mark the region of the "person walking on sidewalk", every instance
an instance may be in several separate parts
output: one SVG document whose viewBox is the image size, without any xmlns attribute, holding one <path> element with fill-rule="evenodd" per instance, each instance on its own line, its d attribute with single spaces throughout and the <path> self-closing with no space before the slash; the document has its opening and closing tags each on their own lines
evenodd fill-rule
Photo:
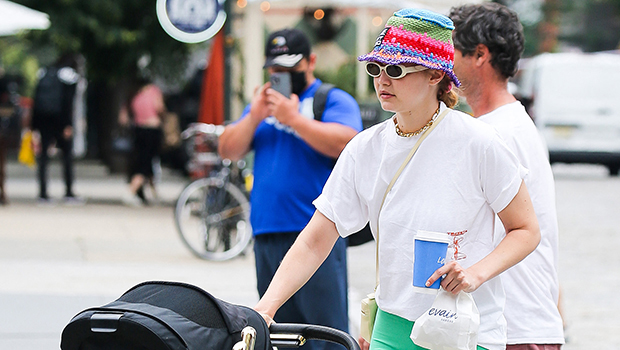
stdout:
<svg viewBox="0 0 620 350">
<path fill-rule="evenodd" d="M 4 68 L 0 64 L 0 206 L 8 204 L 8 200 L 5 189 L 6 169 L 6 158 L 8 145 L 7 138 L 8 130 L 10 125 L 11 119 L 16 113 L 14 113 L 15 107 L 11 99 L 11 92 L 9 88 L 9 80 L 4 73 Z"/>
<path fill-rule="evenodd" d="M 563 323 L 558 307 L 559 285 L 557 272 L 558 256 L 558 227 L 555 200 L 555 186 L 547 150 L 532 120 L 521 103 L 507 90 L 508 79 L 516 74 L 519 60 L 524 49 L 523 29 L 516 13 L 504 6 L 496 3 L 475 4 L 452 8 L 449 16 L 455 24 L 453 35 L 455 50 L 455 71 L 462 83 L 462 91 L 476 118 L 495 127 L 510 148 L 529 172 L 524 180 L 530 194 L 541 232 L 541 241 L 534 252 L 500 276 L 506 293 L 505 317 L 507 321 L 508 349 L 514 350 L 559 349 L 564 342 Z M 497 240 L 502 239 L 506 233 L 500 222 L 496 222 L 495 229 Z"/>
<path fill-rule="evenodd" d="M 65 187 L 64 201 L 71 204 L 83 204 L 83 199 L 76 197 L 73 191 L 74 174 L 73 169 L 73 121 L 74 99 L 77 83 L 80 77 L 76 70 L 77 62 L 73 54 L 65 54 L 55 64 L 47 68 L 42 69 L 39 74 L 40 78 L 35 91 L 32 119 L 32 130 L 38 131 L 40 135 L 40 151 L 38 159 L 39 203 L 49 203 L 47 184 L 47 170 L 50 147 L 54 144 L 62 151 Z"/>
<path fill-rule="evenodd" d="M 374 234 L 378 235 L 379 284 L 375 294 L 378 309 L 369 349 L 420 349 L 410 338 L 414 322 L 432 306 L 435 296 L 413 288 L 415 252 L 413 246 L 414 238 L 421 230 L 443 233 L 451 242 L 444 266 L 436 270 L 426 282 L 428 287 L 441 278 L 441 287 L 450 293 L 471 292 L 480 312 L 480 326 L 477 336 L 479 349 L 499 350 L 505 347 L 505 322 L 503 318 L 503 291 L 499 275 L 533 251 L 539 241 L 538 227 L 526 186 L 522 183 L 526 172 L 493 128 L 452 108 L 459 100 L 452 87 L 460 84 L 453 71 L 454 48 L 451 40 L 452 23 L 447 17 L 427 10 L 402 9 L 388 19 L 371 52 L 358 58 L 366 63 L 367 73 L 372 76 L 377 96 L 383 109 L 395 113 L 393 117 L 358 134 L 345 147 L 319 197 L 314 202 L 316 212 L 283 260 L 270 286 L 255 308 L 269 322 L 280 306 L 313 275 L 315 270 L 329 254 L 336 241 L 357 231 L 369 221 Z M 494 226 L 496 213 L 509 232 L 498 246 L 494 246 Z M 402 167 L 419 140 L 423 141 L 414 156 Z"/>
<path fill-rule="evenodd" d="M 119 115 L 119 124 L 126 126 L 132 123 L 134 134 L 134 145 L 133 150 L 135 157 L 131 170 L 131 178 L 128 192 L 122 198 L 125 205 L 138 206 L 148 203 L 144 190 L 146 185 L 150 186 L 152 193 L 151 197 L 154 201 L 157 197 L 154 181 L 154 161 L 158 160 L 161 151 L 163 134 L 162 133 L 162 125 L 163 115 L 166 111 L 163 94 L 159 87 L 146 79 L 140 79 L 138 91 L 130 97 L 128 105 L 122 106 Z"/>
<path fill-rule="evenodd" d="M 292 90 L 290 98 L 278 92 L 268 83 L 257 89 L 250 105 L 246 107 L 240 120 L 226 127 L 219 140 L 219 152 L 222 157 L 234 160 L 242 158 L 251 150 L 255 150 L 254 167 L 254 183 L 251 198 L 251 222 L 255 239 L 254 247 L 256 263 L 258 293 L 263 296 L 281 260 L 311 217 L 314 210 L 312 202 L 320 193 L 332 169 L 334 162 L 350 139 L 362 129 L 362 122 L 359 108 L 352 96 L 339 89 L 331 89 L 326 96 L 325 107 L 322 116 L 314 116 L 313 102 L 322 83 L 313 75 L 317 57 L 311 51 L 310 42 L 304 33 L 296 29 L 284 29 L 270 34 L 267 41 L 265 67 L 270 74 L 279 73 L 289 74 Z M 275 317 L 278 322 L 288 322 L 318 324 L 348 331 L 346 241 L 341 239 L 336 242 L 332 253 L 310 281 L 287 303 L 283 306 Z M 337 345 L 319 341 L 307 344 L 311 350 L 326 349 L 336 349 Z"/>
</svg>

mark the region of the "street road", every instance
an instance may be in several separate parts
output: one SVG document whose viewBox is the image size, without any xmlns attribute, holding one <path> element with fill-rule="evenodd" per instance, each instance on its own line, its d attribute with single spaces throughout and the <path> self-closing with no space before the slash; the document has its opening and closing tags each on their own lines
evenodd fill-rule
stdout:
<svg viewBox="0 0 620 350">
<path fill-rule="evenodd" d="M 79 207 L 60 206 L 40 207 L 31 200 L 19 198 L 6 207 L 0 207 L 0 350 L 59 350 L 60 333 L 70 318 L 83 309 L 109 303 L 135 284 L 148 280 L 173 280 L 194 284 L 229 302 L 252 306 L 257 300 L 252 252 L 231 261 L 219 263 L 207 262 L 194 258 L 182 244 L 175 230 L 170 203 L 182 188 L 183 180 L 173 178 L 162 184 L 164 204 L 143 208 L 129 208 L 110 198 L 120 197 L 126 186 L 122 178 L 112 179 L 78 180 L 78 192 L 103 196 L 105 200 L 90 199 L 87 205 Z M 615 247 L 620 245 L 620 179 L 608 177 L 604 167 L 555 165 L 555 173 L 560 232 L 560 272 L 568 342 L 564 350 L 591 349 L 620 349 L 620 321 L 614 316 L 620 314 L 620 301 L 612 294 L 620 288 L 620 255 L 615 252 Z M 349 249 L 350 303 L 352 324 L 358 325 L 359 300 L 374 287 L 374 247 L 373 243 Z M 9 194 L 21 191 L 34 197 L 34 179 L 9 179 Z"/>
<path fill-rule="evenodd" d="M 560 245 L 559 274 L 562 291 L 565 314 L 567 345 L 564 350 L 599 349 L 620 349 L 620 320 L 614 316 L 620 314 L 620 300 L 616 294 L 620 289 L 620 256 L 615 248 L 620 246 L 620 179 L 616 177 L 607 177 L 607 169 L 600 167 L 556 165 L 554 169 L 556 181 L 556 198 L 560 235 Z"/>
</svg>

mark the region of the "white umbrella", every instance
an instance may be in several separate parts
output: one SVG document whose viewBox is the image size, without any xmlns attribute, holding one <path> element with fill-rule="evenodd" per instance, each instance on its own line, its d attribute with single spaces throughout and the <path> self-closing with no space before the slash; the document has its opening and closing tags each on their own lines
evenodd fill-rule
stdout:
<svg viewBox="0 0 620 350">
<path fill-rule="evenodd" d="M 13 35 L 23 30 L 32 29 L 46 29 L 51 25 L 47 14 L 29 8 L 6 0 L 0 0 L 0 36 Z"/>
</svg>

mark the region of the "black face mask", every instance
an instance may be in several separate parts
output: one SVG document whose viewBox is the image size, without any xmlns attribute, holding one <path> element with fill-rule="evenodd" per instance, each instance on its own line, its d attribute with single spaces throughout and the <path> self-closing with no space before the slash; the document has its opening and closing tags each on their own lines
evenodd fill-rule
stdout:
<svg viewBox="0 0 620 350">
<path fill-rule="evenodd" d="M 291 77 L 292 93 L 296 94 L 298 96 L 304 91 L 307 85 L 306 73 L 305 71 L 302 71 L 298 72 L 290 72 Z"/>
</svg>

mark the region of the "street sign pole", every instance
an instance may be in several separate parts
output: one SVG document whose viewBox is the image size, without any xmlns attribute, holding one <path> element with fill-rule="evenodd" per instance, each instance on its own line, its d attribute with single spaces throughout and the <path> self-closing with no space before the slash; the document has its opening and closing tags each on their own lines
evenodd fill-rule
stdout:
<svg viewBox="0 0 620 350">
<path fill-rule="evenodd" d="M 224 6 L 224 10 L 229 20 L 225 22 L 224 27 L 224 59 L 225 63 L 224 74 L 224 122 L 231 122 L 232 80 L 232 56 L 234 44 L 234 39 L 232 33 L 232 22 L 233 18 L 232 9 L 232 0 L 225 0 Z"/>
</svg>

